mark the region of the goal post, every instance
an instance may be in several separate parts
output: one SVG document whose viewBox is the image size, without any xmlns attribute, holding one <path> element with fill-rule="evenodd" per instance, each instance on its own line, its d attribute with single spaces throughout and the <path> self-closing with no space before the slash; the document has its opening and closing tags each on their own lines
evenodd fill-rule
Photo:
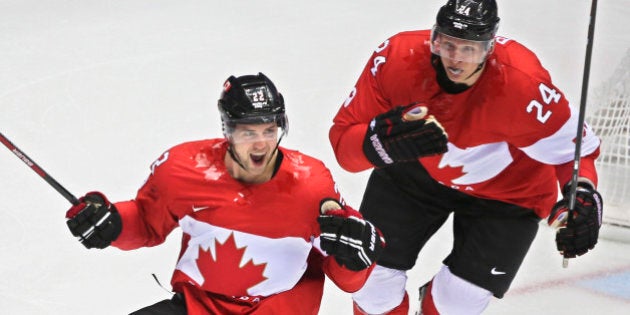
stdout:
<svg viewBox="0 0 630 315">
<path fill-rule="evenodd" d="M 589 99 L 587 121 L 594 131 L 601 139 L 600 156 L 597 161 L 599 180 L 598 189 L 602 194 L 604 202 L 604 216 L 603 220 L 606 225 L 602 229 L 602 236 L 615 239 L 619 239 L 630 242 L 630 226 L 630 50 L 629 48 L 611 76 L 595 89 Z"/>
</svg>

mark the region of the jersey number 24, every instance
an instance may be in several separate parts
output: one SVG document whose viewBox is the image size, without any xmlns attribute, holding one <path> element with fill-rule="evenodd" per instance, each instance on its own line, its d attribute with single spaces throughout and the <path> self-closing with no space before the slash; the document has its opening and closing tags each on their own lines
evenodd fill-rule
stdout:
<svg viewBox="0 0 630 315">
<path fill-rule="evenodd" d="M 551 110 L 544 108 L 552 102 L 557 104 L 560 99 L 562 95 L 555 90 L 549 87 L 543 83 L 539 83 L 539 90 L 544 104 L 542 104 L 536 99 L 531 100 L 526 109 L 529 114 L 535 111 L 537 120 L 544 124 L 549 118 L 552 114 Z"/>
</svg>

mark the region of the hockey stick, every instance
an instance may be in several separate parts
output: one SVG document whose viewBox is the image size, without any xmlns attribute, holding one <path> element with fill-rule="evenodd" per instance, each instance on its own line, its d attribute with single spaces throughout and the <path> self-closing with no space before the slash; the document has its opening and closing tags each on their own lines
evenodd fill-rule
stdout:
<svg viewBox="0 0 630 315">
<path fill-rule="evenodd" d="M 590 71 L 594 32 L 596 16 L 597 0 L 592 0 L 589 25 L 586 51 L 581 94 L 576 140 L 573 170 L 569 195 L 568 216 L 570 216 L 575 207 L 577 186 L 579 174 L 579 169 L 581 157 L 581 148 L 585 116 L 586 104 Z M 565 256 L 563 259 L 563 268 L 567 268 L 569 259 Z"/>
<path fill-rule="evenodd" d="M 64 197 L 71 203 L 76 206 L 79 202 L 77 198 L 67 190 L 52 177 L 49 175 L 40 167 L 34 162 L 1 133 L 0 134 L 0 141 L 21 160 L 47 182 Z"/>
</svg>

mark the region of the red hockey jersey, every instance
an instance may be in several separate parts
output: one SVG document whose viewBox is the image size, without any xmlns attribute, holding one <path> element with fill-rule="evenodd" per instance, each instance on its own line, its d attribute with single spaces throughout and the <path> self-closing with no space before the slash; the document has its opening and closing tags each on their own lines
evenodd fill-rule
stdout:
<svg viewBox="0 0 630 315">
<path fill-rule="evenodd" d="M 149 178 L 139 191 L 135 200 L 115 203 L 123 219 L 123 232 L 112 245 L 121 249 L 128 250 L 160 244 L 172 230 L 179 226 L 183 230 L 182 248 L 172 280 L 174 291 L 184 292 L 189 314 L 317 314 L 323 291 L 324 273 L 344 291 L 356 291 L 363 285 L 371 269 L 355 272 L 342 267 L 319 249 L 319 226 L 317 222 L 320 199 L 327 197 L 341 199 L 329 171 L 320 161 L 296 151 L 279 148 L 284 157 L 278 171 L 270 181 L 260 184 L 246 184 L 233 179 L 228 173 L 224 164 L 227 142 L 221 139 L 185 143 L 171 148 L 152 164 Z"/>
<path fill-rule="evenodd" d="M 557 198 L 558 180 L 562 186 L 570 180 L 573 164 L 578 116 L 578 111 L 571 107 L 561 91 L 553 85 L 549 75 L 532 52 L 514 40 L 497 36 L 494 52 L 489 57 L 484 71 L 476 83 L 466 91 L 456 94 L 448 94 L 441 89 L 436 80 L 436 72 L 431 63 L 430 30 L 400 32 L 377 47 L 358 80 L 357 84 L 336 115 L 329 136 L 338 161 L 346 170 L 357 172 L 373 167 L 362 152 L 363 139 L 369 123 L 374 117 L 395 107 L 416 102 L 423 103 L 442 125 L 448 135 L 448 153 L 418 159 L 433 178 L 444 185 L 474 196 L 504 201 L 535 210 L 540 217 L 546 217 Z M 596 183 L 597 179 L 594 163 L 599 151 L 599 140 L 586 125 L 582 147 L 581 175 Z"/>
</svg>

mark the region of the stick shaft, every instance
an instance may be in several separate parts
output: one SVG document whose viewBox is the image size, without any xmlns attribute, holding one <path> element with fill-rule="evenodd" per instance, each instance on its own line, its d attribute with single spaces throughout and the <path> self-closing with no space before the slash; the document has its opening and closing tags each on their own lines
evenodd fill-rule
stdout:
<svg viewBox="0 0 630 315">
<path fill-rule="evenodd" d="M 588 34 L 586 50 L 582 85 L 581 90 L 581 95 L 576 139 L 576 143 L 571 184 L 569 194 L 569 204 L 568 206 L 569 216 L 571 216 L 575 206 L 577 186 L 579 175 L 579 171 L 581 156 L 581 147 L 582 141 L 587 99 L 591 60 L 594 36 L 594 31 L 596 18 L 597 0 L 592 0 L 590 15 Z M 563 267 L 568 267 L 568 258 L 563 258 Z"/>
<path fill-rule="evenodd" d="M 71 203 L 76 206 L 79 202 L 77 198 L 46 172 L 23 152 L 18 148 L 7 138 L 0 132 L 0 141 L 22 161 L 41 177 Z"/>
</svg>

